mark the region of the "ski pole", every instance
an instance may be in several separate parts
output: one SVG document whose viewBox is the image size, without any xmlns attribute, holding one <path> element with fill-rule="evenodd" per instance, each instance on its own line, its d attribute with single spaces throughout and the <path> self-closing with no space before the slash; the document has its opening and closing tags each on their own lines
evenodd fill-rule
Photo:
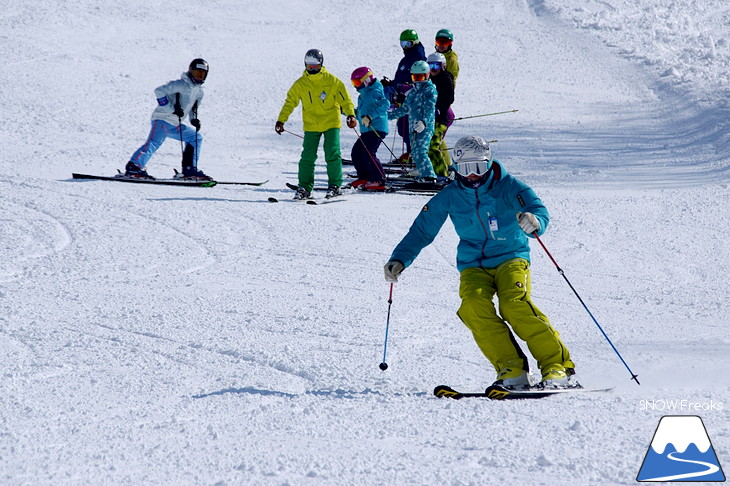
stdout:
<svg viewBox="0 0 730 486">
<path fill-rule="evenodd" d="M 386 322 L 385 337 L 383 353 L 383 359 L 379 366 L 379 368 L 383 371 L 387 370 L 388 366 L 386 360 L 387 347 L 389 326 L 391 306 L 392 305 L 393 283 L 392 281 L 390 284 L 390 289 L 388 303 L 387 319 Z"/>
<path fill-rule="evenodd" d="M 397 158 L 393 152 L 382 137 L 381 137 L 375 129 L 371 129 L 371 131 L 375 133 L 377 137 L 381 140 L 381 142 L 391 154 L 394 160 L 398 159 Z"/>
<path fill-rule="evenodd" d="M 198 136 L 200 128 L 199 119 L 196 128 L 195 126 L 196 131 L 195 148 L 195 156 L 194 158 L 195 164 L 196 169 L 199 158 L 198 140 Z M 192 111 L 194 120 L 198 118 L 197 107 L 197 101 L 196 101 L 193 106 Z"/>
<path fill-rule="evenodd" d="M 586 305 L 561 268 L 546 247 L 535 231 L 533 234 L 549 258 L 555 266 L 560 274 L 565 280 L 584 308 L 610 345 L 628 371 L 631 375 L 631 380 L 636 381 L 637 385 L 641 385 L 638 380 L 638 375 L 633 372 L 623 358 L 606 333 Z"/>
<path fill-rule="evenodd" d="M 304 139 L 304 136 L 300 135 L 296 133 L 294 133 L 285 129 L 283 131 L 287 133 L 291 134 L 299 138 Z"/>
<path fill-rule="evenodd" d="M 455 118 L 454 121 L 469 119 L 480 117 L 483 117 L 497 115 L 509 113 L 514 113 L 518 111 L 520 111 L 516 109 L 512 110 L 504 111 L 478 115 L 470 116 Z"/>
<path fill-rule="evenodd" d="M 378 165 L 374 156 L 370 151 L 366 145 L 357 129 L 353 127 L 353 130 L 356 134 L 361 143 L 370 157 L 374 167 L 376 168 L 384 180 L 386 179 L 385 173 L 383 171 Z M 378 134 L 373 130 L 379 138 L 380 138 Z"/>
<path fill-rule="evenodd" d="M 178 124 L 179 135 L 181 146 L 181 151 L 183 158 L 184 156 L 183 138 L 182 135 L 182 117 L 178 114 L 179 126 Z M 180 107 L 180 92 L 176 93 L 176 107 Z"/>
</svg>

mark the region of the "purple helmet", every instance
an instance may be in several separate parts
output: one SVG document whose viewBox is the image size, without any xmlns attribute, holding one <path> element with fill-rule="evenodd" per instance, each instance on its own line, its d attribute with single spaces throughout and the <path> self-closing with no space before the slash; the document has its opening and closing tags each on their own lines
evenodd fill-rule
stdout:
<svg viewBox="0 0 730 486">
<path fill-rule="evenodd" d="M 371 69 L 367 67 L 363 66 L 364 67 L 359 67 L 354 70 L 351 75 L 351 79 L 352 83 L 355 88 L 359 88 L 362 86 L 369 86 L 375 79 L 375 78 Z"/>
</svg>

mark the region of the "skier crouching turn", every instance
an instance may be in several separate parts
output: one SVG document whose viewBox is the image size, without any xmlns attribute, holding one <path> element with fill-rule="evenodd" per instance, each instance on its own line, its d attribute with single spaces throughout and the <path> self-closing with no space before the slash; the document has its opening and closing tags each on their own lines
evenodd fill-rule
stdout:
<svg viewBox="0 0 730 486">
<path fill-rule="evenodd" d="M 462 302 L 457 314 L 471 331 L 478 346 L 497 371 L 497 379 L 493 384 L 515 389 L 530 388 L 528 359 L 515 339 L 513 333 L 526 342 L 543 375 L 538 387 L 549 388 L 580 387 L 574 377 L 574 364 L 567 349 L 545 315 L 532 303 L 530 294 L 529 245 L 528 236 L 543 234 L 549 221 L 548 210 L 529 186 L 507 173 L 499 161 L 493 160 L 489 144 L 480 137 L 470 136 L 459 140 L 452 149 L 457 182 L 449 185 L 428 201 L 406 235 L 396 247 L 384 268 L 386 281 L 395 282 L 399 274 L 412 263 L 419 253 L 435 239 L 447 217 L 451 218 L 460 240 L 457 251 L 457 267 L 461 274 L 459 292 Z M 496 293 L 499 304 L 499 315 L 492 300 Z"/>
</svg>

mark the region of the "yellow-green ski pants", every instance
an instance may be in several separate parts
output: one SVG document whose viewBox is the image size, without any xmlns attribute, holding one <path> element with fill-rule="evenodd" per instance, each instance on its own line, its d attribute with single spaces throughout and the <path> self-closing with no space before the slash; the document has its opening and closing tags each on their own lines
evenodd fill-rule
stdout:
<svg viewBox="0 0 730 486">
<path fill-rule="evenodd" d="M 530 296 L 531 283 L 530 278 L 529 263 L 523 259 L 512 259 L 494 269 L 468 268 L 461 272 L 459 295 L 463 301 L 458 311 L 459 317 L 471 331 L 478 346 L 495 368 L 498 374 L 504 368 L 529 370 L 528 360 L 515 339 L 512 330 L 521 339 L 526 342 L 532 356 L 536 359 L 542 371 L 550 367 L 574 368 L 568 350 L 559 338 L 559 334 L 551 325 L 548 319 L 532 302 Z M 499 305 L 499 316 L 493 302 L 493 298 L 496 293 Z"/>
</svg>

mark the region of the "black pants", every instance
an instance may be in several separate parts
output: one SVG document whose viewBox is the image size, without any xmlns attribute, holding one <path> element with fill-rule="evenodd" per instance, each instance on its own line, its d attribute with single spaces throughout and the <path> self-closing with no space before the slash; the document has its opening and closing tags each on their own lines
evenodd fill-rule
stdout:
<svg viewBox="0 0 730 486">
<path fill-rule="evenodd" d="M 353 146 L 351 153 L 351 157 L 357 173 L 358 179 L 364 179 L 369 181 L 380 182 L 385 180 L 385 176 L 382 165 L 377 156 L 377 151 L 382 141 L 387 134 L 383 132 L 375 132 L 371 130 L 363 132 Z"/>
</svg>

